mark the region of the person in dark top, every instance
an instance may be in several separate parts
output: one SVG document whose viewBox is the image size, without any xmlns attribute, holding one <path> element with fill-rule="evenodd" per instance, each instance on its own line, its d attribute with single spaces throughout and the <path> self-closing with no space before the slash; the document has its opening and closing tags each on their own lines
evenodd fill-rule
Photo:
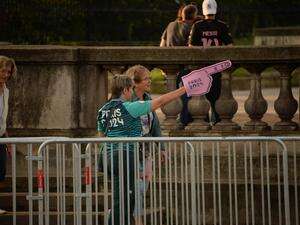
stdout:
<svg viewBox="0 0 300 225">
<path fill-rule="evenodd" d="M 226 45 L 229 46 L 233 44 L 233 40 L 228 27 L 225 23 L 221 21 L 216 19 L 217 5 L 216 0 L 204 0 L 202 6 L 203 13 L 204 17 L 204 20 L 201 20 L 195 23 L 191 29 L 189 40 L 189 46 L 201 46 L 205 47 Z M 209 101 L 211 105 L 211 117 L 210 121 L 213 125 L 219 122 L 220 120 L 219 116 L 215 109 L 215 104 L 220 95 L 221 85 L 221 73 L 213 75 L 213 81 L 212 86 L 209 93 L 206 94 L 206 97 Z M 207 122 L 209 122 L 209 117 L 207 114 Z"/>
<path fill-rule="evenodd" d="M 182 11 L 182 20 L 176 20 L 169 23 L 167 27 L 164 31 L 161 38 L 160 47 L 184 46 L 188 46 L 188 39 L 192 25 L 197 15 L 198 11 L 197 7 L 194 5 L 190 4 L 190 5 L 185 6 Z"/>
</svg>

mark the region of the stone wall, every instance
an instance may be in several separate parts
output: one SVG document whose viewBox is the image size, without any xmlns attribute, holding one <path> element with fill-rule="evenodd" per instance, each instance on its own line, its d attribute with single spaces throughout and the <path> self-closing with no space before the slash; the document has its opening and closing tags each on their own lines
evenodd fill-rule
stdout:
<svg viewBox="0 0 300 225">
<path fill-rule="evenodd" d="M 271 45 L 300 45 L 300 27 L 275 27 L 273 28 L 261 28 L 255 29 L 254 34 L 254 45 L 256 46 Z"/>
<path fill-rule="evenodd" d="M 215 128 L 221 130 L 236 130 L 237 126 L 230 122 L 235 113 L 234 108 L 235 103 L 231 93 L 231 72 L 240 67 L 246 68 L 251 74 L 251 84 L 248 105 L 247 112 L 252 120 L 257 121 L 262 115 L 257 115 L 255 110 L 261 103 L 265 107 L 263 96 L 255 94 L 260 92 L 260 74 L 265 68 L 276 67 L 280 71 L 281 93 L 278 99 L 286 103 L 285 107 L 292 108 L 287 115 L 278 110 L 279 118 L 283 119 L 292 117 L 297 103 L 290 94 L 289 80 L 292 72 L 300 65 L 300 47 L 290 46 L 246 47 L 218 47 L 206 48 L 196 47 L 190 48 L 182 47 L 170 48 L 148 47 L 77 47 L 55 46 L 33 46 L 1 45 L 0 50 L 0 55 L 5 55 L 15 58 L 19 72 L 17 78 L 8 84 L 11 91 L 8 125 L 10 133 L 14 136 L 46 136 L 53 135 L 76 136 L 88 136 L 95 135 L 97 110 L 106 100 L 108 95 L 107 84 L 107 72 L 121 73 L 130 66 L 141 63 L 150 69 L 157 67 L 163 69 L 167 75 L 167 87 L 169 91 L 175 88 L 176 73 L 184 67 L 199 68 L 222 60 L 229 59 L 233 62 L 233 68 L 224 75 L 222 91 L 219 105 L 224 108 L 222 118 L 227 119 L 223 127 Z M 164 107 L 163 111 L 166 115 L 166 120 L 163 124 L 166 130 L 176 128 L 176 119 L 180 104 L 176 101 Z M 197 132 L 203 132 L 197 121 L 188 132 L 194 132 L 193 128 L 197 128 Z M 202 100 L 194 99 L 197 107 L 201 106 Z M 294 123 L 292 129 L 298 128 Z M 205 125 L 205 130 L 211 129 Z M 256 125 L 250 128 L 257 129 Z"/>
</svg>

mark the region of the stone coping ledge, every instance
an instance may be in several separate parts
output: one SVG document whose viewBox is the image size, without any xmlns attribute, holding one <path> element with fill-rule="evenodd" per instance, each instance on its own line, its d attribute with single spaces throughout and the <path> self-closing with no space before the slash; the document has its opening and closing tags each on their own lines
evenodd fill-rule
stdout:
<svg viewBox="0 0 300 225">
<path fill-rule="evenodd" d="M 254 33 L 253 31 L 254 36 L 300 36 L 300 26 L 297 26 L 293 27 L 276 27 L 262 28 L 258 28 L 254 29 Z"/>
<path fill-rule="evenodd" d="M 300 46 L 286 45 L 288 46 L 252 46 L 212 47 L 208 48 L 198 47 L 178 47 L 166 48 L 147 46 L 138 46 L 88 47 L 80 46 L 76 47 L 47 45 L 5 45 L 0 47 L 0 55 L 6 55 L 14 58 L 18 63 L 25 64 L 37 63 L 40 64 L 88 64 L 111 65 L 138 64 L 137 63 L 148 65 L 178 65 L 209 64 L 223 60 L 229 59 L 238 66 L 240 65 L 256 63 L 265 64 L 300 62 Z"/>
<path fill-rule="evenodd" d="M 23 136 L 29 137 L 28 134 L 30 134 L 30 137 L 60 136 L 69 137 L 97 137 L 97 133 L 96 129 L 55 129 L 25 129 L 9 128 L 8 131 L 11 137 L 25 137 Z M 166 133 L 170 135 L 165 134 L 165 136 L 178 137 L 197 137 L 197 136 L 201 137 L 224 136 L 222 137 L 231 136 L 282 136 L 283 131 L 266 130 L 264 131 L 248 131 L 244 130 L 226 131 L 213 130 L 203 131 L 197 131 L 199 132 L 194 131 L 178 130 L 174 130 Z M 284 131 L 285 136 L 300 136 L 300 130 L 294 131 Z"/>
</svg>

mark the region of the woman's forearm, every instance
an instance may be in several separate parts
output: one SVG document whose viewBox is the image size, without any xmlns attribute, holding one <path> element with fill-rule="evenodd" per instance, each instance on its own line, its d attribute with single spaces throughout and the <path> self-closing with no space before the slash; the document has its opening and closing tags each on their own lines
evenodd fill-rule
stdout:
<svg viewBox="0 0 300 225">
<path fill-rule="evenodd" d="M 166 94 L 162 95 L 159 97 L 153 100 L 152 101 L 152 106 L 151 110 L 154 111 L 164 105 L 179 97 L 185 93 L 186 91 L 184 87 L 180 87 L 182 88 L 177 89 Z"/>
</svg>

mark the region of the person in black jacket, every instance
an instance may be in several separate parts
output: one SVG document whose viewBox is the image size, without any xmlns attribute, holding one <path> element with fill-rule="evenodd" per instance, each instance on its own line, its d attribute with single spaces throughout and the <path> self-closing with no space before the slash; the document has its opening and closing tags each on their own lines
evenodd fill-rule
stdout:
<svg viewBox="0 0 300 225">
<path fill-rule="evenodd" d="M 217 8 L 217 4 L 215 0 L 204 0 L 202 5 L 202 9 L 204 17 L 204 19 L 199 21 L 194 24 L 191 30 L 189 38 L 189 46 L 201 46 L 205 47 L 216 46 L 220 46 L 224 45 L 231 46 L 233 43 L 232 37 L 229 31 L 229 29 L 226 23 L 216 19 Z M 211 117 L 210 121 L 213 125 L 220 121 L 219 116 L 215 109 L 215 104 L 220 95 L 221 85 L 221 73 L 213 75 L 213 81 L 212 86 L 209 93 L 206 94 L 206 97 L 209 101 L 211 105 Z M 207 122 L 209 122 L 209 116 L 207 116 Z"/>
</svg>

